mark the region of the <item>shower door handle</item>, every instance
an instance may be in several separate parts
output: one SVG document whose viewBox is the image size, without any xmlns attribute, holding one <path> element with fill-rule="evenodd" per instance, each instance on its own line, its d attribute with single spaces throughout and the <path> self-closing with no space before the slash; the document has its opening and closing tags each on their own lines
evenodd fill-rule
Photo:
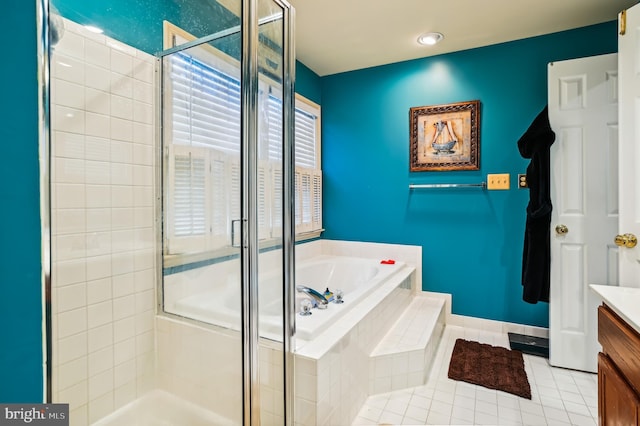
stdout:
<svg viewBox="0 0 640 426">
<path fill-rule="evenodd" d="M 240 241 L 237 245 L 235 242 L 236 231 L 235 230 L 235 225 L 236 223 L 240 223 L 243 221 L 240 219 L 236 219 L 231 221 L 231 247 L 238 248 L 242 247 L 241 246 L 241 242 Z"/>
</svg>

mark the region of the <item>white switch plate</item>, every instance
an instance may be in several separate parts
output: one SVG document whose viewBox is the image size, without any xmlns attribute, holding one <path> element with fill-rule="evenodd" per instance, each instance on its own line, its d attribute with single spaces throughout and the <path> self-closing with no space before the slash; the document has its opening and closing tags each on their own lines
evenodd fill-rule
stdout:
<svg viewBox="0 0 640 426">
<path fill-rule="evenodd" d="M 510 176 L 507 172 L 506 174 L 487 174 L 487 190 L 510 190 Z"/>
</svg>

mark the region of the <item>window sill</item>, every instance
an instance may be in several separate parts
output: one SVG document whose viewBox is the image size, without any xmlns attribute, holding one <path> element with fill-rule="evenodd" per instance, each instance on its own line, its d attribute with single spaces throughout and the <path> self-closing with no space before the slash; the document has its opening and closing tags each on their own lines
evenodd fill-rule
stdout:
<svg viewBox="0 0 640 426">
<path fill-rule="evenodd" d="M 301 242 L 306 241 L 312 239 L 319 238 L 322 232 L 326 231 L 325 230 L 324 228 L 318 230 L 306 232 L 304 233 L 296 234 L 295 238 L 295 242 Z"/>
</svg>

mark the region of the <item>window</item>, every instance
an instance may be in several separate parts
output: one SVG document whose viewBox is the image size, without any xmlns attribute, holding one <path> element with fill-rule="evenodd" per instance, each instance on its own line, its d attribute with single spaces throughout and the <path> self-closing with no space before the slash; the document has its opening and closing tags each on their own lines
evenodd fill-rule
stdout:
<svg viewBox="0 0 640 426">
<path fill-rule="evenodd" d="M 167 171 L 167 219 L 165 231 L 167 253 L 172 254 L 218 250 L 238 243 L 237 222 L 240 218 L 240 75 L 238 62 L 206 45 L 173 54 L 164 59 L 165 87 L 164 112 Z M 258 205 L 259 239 L 267 241 L 282 235 L 282 194 L 280 190 L 282 183 L 282 99 L 278 85 L 261 76 L 259 84 L 259 100 Z M 295 214 L 296 234 L 311 233 L 318 236 L 322 228 L 322 175 L 320 167 L 320 107 L 296 94 L 294 142 L 295 140 Z M 188 40 L 174 36 L 173 43 Z"/>
<path fill-rule="evenodd" d="M 321 231 L 322 227 L 322 179 L 320 155 L 320 107 L 300 95 L 296 95 L 294 140 L 295 144 L 295 213 L 296 234 Z M 268 131 L 269 145 L 269 159 L 279 161 L 281 158 L 281 153 L 282 123 L 280 119 L 282 111 L 282 100 L 269 94 L 267 111 L 270 118 Z M 279 172 L 276 179 L 281 179 Z M 279 180 L 274 187 L 279 187 Z"/>
</svg>

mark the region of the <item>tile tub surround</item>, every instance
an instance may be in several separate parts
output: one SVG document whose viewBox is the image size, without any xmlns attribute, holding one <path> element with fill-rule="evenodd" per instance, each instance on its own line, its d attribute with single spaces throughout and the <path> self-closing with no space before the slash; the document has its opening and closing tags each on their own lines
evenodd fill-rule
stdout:
<svg viewBox="0 0 640 426">
<path fill-rule="evenodd" d="M 444 300 L 421 295 L 414 298 L 393 326 L 382 339 L 370 355 L 369 394 L 377 394 L 419 385 L 425 384 L 437 348 L 445 326 Z"/>
<path fill-rule="evenodd" d="M 318 425 L 349 424 L 355 417 L 359 409 L 369 394 L 370 368 L 370 355 L 380 340 L 402 314 L 412 300 L 411 280 L 411 270 L 404 274 L 400 272 L 381 288 L 359 304 L 327 330 L 312 341 L 303 343 L 298 342 L 295 359 L 295 424 L 300 425 Z"/>
<path fill-rule="evenodd" d="M 369 393 L 369 356 L 381 338 L 410 303 L 416 288 L 415 269 L 409 264 L 419 264 L 419 248 L 381 244 L 343 242 L 318 240 L 296 246 L 297 262 L 322 255 L 363 256 L 379 259 L 393 258 L 406 263 L 403 270 L 394 275 L 382 288 L 366 298 L 312 342 L 296 339 L 295 372 L 296 389 L 295 408 L 297 425 L 334 424 L 348 424 L 355 416 Z M 164 318 L 158 316 L 158 358 L 159 378 L 162 388 L 176 391 L 178 396 L 227 417 L 238 411 L 231 400 L 224 403 L 201 396 L 214 391 L 206 388 L 212 380 L 203 380 L 203 371 L 211 368 L 209 358 L 193 358 L 199 351 L 195 349 L 200 342 L 230 351 L 239 350 L 239 343 L 230 335 L 215 330 Z M 282 399 L 281 378 L 282 371 L 281 355 L 276 349 L 263 346 L 261 350 L 261 377 L 266 380 L 260 393 L 264 401 L 263 420 L 268 424 L 278 424 L 281 407 L 276 402 Z M 195 278 L 202 272 L 185 270 L 185 277 L 191 275 L 191 279 L 174 281 L 168 290 L 172 295 L 165 294 L 166 300 L 172 300 L 202 289 L 202 283 Z M 223 358 L 230 366 L 229 371 L 241 370 L 232 363 L 239 360 L 239 355 Z M 233 377 L 217 377 L 217 383 L 226 383 L 234 389 Z M 265 253 L 265 260 L 278 255 L 274 252 Z M 190 335 L 188 346 L 178 340 Z M 166 278 L 171 278 L 184 273 L 177 273 Z M 207 279 L 207 284 L 216 281 Z M 183 362 L 175 362 L 179 358 Z"/>
<path fill-rule="evenodd" d="M 154 191 L 155 151 L 153 126 L 154 57 L 104 36 L 92 33 L 71 21 L 64 19 L 65 34 L 53 50 L 51 57 L 51 161 L 53 400 L 70 404 L 71 424 L 83 425 L 94 422 L 132 401 L 155 386 L 155 344 L 154 321 L 156 301 Z"/>
</svg>

